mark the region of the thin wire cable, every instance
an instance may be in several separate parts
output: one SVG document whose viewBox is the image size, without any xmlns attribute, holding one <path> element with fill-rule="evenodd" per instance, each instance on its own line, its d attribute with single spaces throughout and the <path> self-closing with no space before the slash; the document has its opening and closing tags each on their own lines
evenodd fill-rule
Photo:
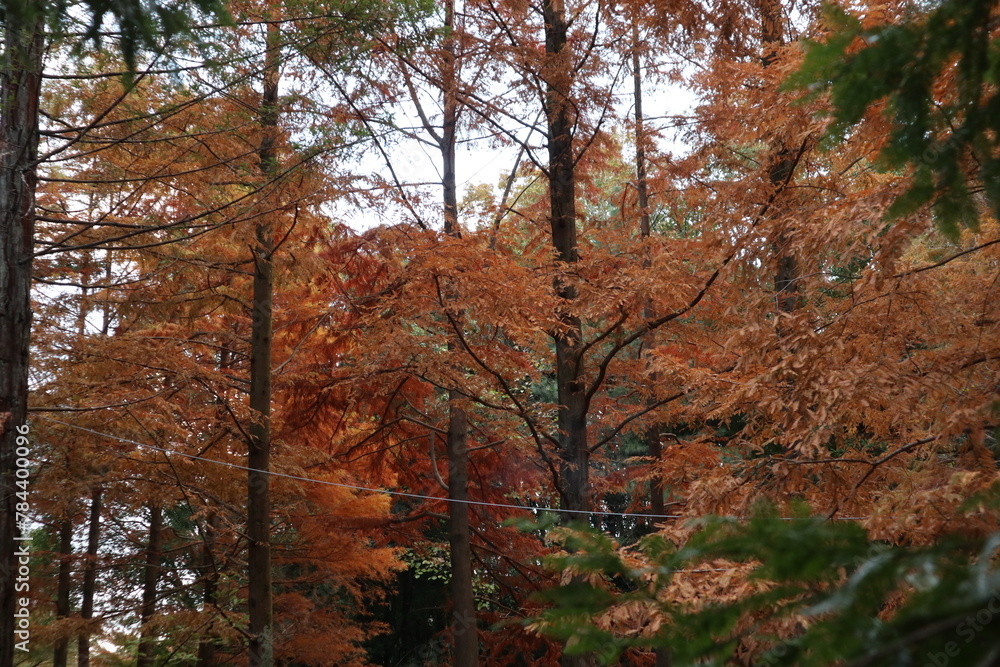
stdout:
<svg viewBox="0 0 1000 667">
<path fill-rule="evenodd" d="M 234 469 L 264 473 L 270 476 L 354 490 L 418 499 L 487 507 L 522 510 L 532 512 L 552 512 L 579 515 L 663 519 L 681 519 L 683 515 L 650 514 L 591 510 L 587 511 L 548 507 L 536 507 L 483 501 L 456 499 L 333 482 L 272 471 L 264 471 L 237 464 L 171 450 L 117 436 L 44 416 L 38 415 L 41 419 L 110 439 L 170 455 L 216 464 Z M 867 519 L 867 517 L 846 516 L 833 518 L 842 521 L 858 521 Z M 792 520 L 797 517 L 782 517 L 782 520 Z"/>
<path fill-rule="evenodd" d="M 264 473 L 273 477 L 279 477 L 298 481 L 325 485 L 348 489 L 426 500 L 465 504 L 479 506 L 522 510 L 534 512 L 551 512 L 581 515 L 602 515 L 624 517 L 667 519 L 679 519 L 682 515 L 662 515 L 601 511 L 586 511 L 547 507 L 536 507 L 481 501 L 456 499 L 353 485 L 293 475 L 285 473 L 255 469 L 237 464 L 185 453 L 127 439 L 103 432 L 39 415 L 41 419 L 110 439 L 170 455 L 211 463 L 234 469 Z"/>
<path fill-rule="evenodd" d="M 570 512 L 570 513 L 595 515 L 599 514 L 629 517 L 673 518 L 682 518 L 678 515 L 650 515 L 646 514 L 565 510 L 558 508 L 531 507 L 509 504 L 490 503 L 483 501 L 460 500 L 350 485 L 268 471 L 268 475 L 356 490 L 368 491 L 385 494 L 430 500 L 438 500 L 475 505 L 537 511 Z M 125 443 L 191 459 L 213 463 L 240 470 L 265 472 L 236 464 L 183 453 L 123 438 L 41 415 L 41 419 Z M 735 566 L 730 568 L 705 568 L 673 570 L 674 574 L 691 573 L 727 572 L 741 569 Z"/>
</svg>

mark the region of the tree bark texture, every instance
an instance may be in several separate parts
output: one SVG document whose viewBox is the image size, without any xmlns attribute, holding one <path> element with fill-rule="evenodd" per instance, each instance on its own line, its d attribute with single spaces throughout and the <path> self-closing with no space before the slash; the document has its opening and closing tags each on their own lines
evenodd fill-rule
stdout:
<svg viewBox="0 0 1000 667">
<path fill-rule="evenodd" d="M 455 667 L 476 667 L 479 663 L 479 646 L 473 585 L 473 575 L 470 533 L 470 508 L 467 502 L 468 494 L 467 414 L 456 404 L 460 397 L 457 392 L 451 391 L 448 396 L 450 402 L 448 444 L 449 467 L 448 490 L 450 500 L 449 507 L 449 527 L 452 609 L 453 658 Z"/>
<path fill-rule="evenodd" d="M 9 11 L 5 21 L 2 81 L 0 85 L 0 667 L 12 667 L 14 660 L 16 549 L 15 537 L 19 534 L 16 522 L 15 470 L 17 429 L 26 423 L 27 409 L 29 344 L 31 317 L 30 292 L 34 226 L 39 105 L 44 44 L 42 21 Z"/>
<path fill-rule="evenodd" d="M 546 76 L 546 97 L 548 169 L 551 235 L 558 262 L 567 265 L 575 263 L 578 258 L 576 216 L 575 165 L 572 136 L 574 120 L 569 96 L 572 80 L 572 65 L 567 44 L 567 25 L 562 0 L 549 0 L 544 5 L 546 49 L 549 60 Z M 556 336 L 556 375 L 559 409 L 557 421 L 560 448 L 559 489 L 563 508 L 583 513 L 589 509 L 589 453 L 587 443 L 587 400 L 582 374 L 582 343 L 580 319 L 570 312 L 563 312 L 560 318 L 566 331 Z M 577 298 L 577 288 L 565 278 L 558 278 L 555 285 L 558 295 L 570 305 Z M 565 513 L 567 520 L 586 519 L 584 514 Z"/>
<path fill-rule="evenodd" d="M 543 8 L 547 62 L 545 72 L 545 111 L 547 118 L 548 181 L 549 188 L 551 237 L 557 260 L 564 269 L 578 261 L 575 165 L 573 146 L 574 113 L 570 96 L 573 79 L 572 53 L 567 43 L 568 28 L 563 0 L 545 0 Z M 559 405 L 557 420 L 559 451 L 558 484 L 563 514 L 563 521 L 586 520 L 589 507 L 589 457 L 587 423 L 587 399 L 582 366 L 582 335 L 580 318 L 568 310 L 559 314 L 563 330 L 555 336 L 557 398 Z M 577 287 L 564 277 L 558 277 L 554 286 L 559 297 L 571 308 L 578 295 Z M 560 658 L 562 667 L 583 667 L 595 664 L 593 655 L 564 655 Z"/>
</svg>

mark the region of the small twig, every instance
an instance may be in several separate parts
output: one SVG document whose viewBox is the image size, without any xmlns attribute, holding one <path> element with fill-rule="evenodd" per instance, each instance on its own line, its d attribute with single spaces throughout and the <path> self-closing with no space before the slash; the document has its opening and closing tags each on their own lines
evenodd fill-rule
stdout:
<svg viewBox="0 0 1000 667">
<path fill-rule="evenodd" d="M 435 451 L 435 446 L 434 431 L 430 430 L 428 433 L 429 446 L 431 469 L 436 480 L 443 490 L 447 492 L 449 489 L 447 484 L 443 480 L 438 469 Z"/>
<path fill-rule="evenodd" d="M 826 518 L 831 519 L 839 512 L 841 508 L 855 496 L 860 488 L 870 477 L 878 467 L 899 455 L 920 446 L 940 439 L 941 435 L 935 435 L 915 441 L 902 446 L 878 459 L 874 461 L 868 462 L 871 467 L 854 486 L 851 491 L 845 499 L 837 504 Z"/>
</svg>

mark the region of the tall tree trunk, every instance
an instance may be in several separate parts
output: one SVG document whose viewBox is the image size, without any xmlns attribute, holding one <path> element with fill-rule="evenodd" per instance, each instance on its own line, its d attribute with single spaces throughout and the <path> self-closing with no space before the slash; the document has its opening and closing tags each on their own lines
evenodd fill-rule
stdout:
<svg viewBox="0 0 1000 667">
<path fill-rule="evenodd" d="M 38 122 L 44 36 L 41 18 L 8 11 L 5 20 L 2 80 L 0 84 L 0 236 L 0 667 L 12 667 L 14 660 L 16 549 L 16 490 L 14 478 L 18 429 L 25 426 L 27 411 L 29 341 L 31 317 L 30 292 L 34 226 L 34 198 L 37 180 Z M 31 3 L 20 4 L 23 12 Z"/>
<path fill-rule="evenodd" d="M 550 56 L 551 66 L 547 74 L 545 101 L 547 118 L 548 178 L 549 182 L 551 234 L 558 261 L 567 264 L 574 264 L 578 258 L 576 216 L 575 167 L 572 136 L 574 120 L 569 95 L 572 82 L 571 52 L 567 47 L 567 26 L 563 0 L 547 0 L 544 5 L 546 52 Z M 555 337 L 556 357 L 556 375 L 559 409 L 557 422 L 560 448 L 560 493 L 562 508 L 583 513 L 589 509 L 589 453 L 587 443 L 587 403 L 582 374 L 582 340 L 580 318 L 566 311 L 559 316 L 566 331 Z M 577 288 L 567 280 L 558 278 L 555 285 L 558 295 L 570 305 L 577 298 Z M 583 514 L 565 513 L 568 520 L 586 518 Z"/>
<path fill-rule="evenodd" d="M 648 239 L 651 233 L 651 222 L 649 210 L 648 191 L 644 146 L 645 142 L 644 121 L 642 106 L 641 69 L 639 55 L 640 43 L 637 19 L 633 19 L 632 28 L 632 56 L 636 157 L 636 184 L 638 204 L 640 211 L 640 236 L 644 239 Z M 650 481 L 650 501 L 651 515 L 664 515 L 663 480 L 659 474 L 654 474 Z M 648 453 L 654 463 L 661 459 L 662 454 L 658 424 L 654 424 L 647 431 L 645 435 Z M 644 315 L 648 320 L 653 318 L 652 310 L 648 302 L 644 307 Z M 643 267 L 648 268 L 651 264 L 648 253 L 643 259 Z M 653 375 L 650 380 L 655 383 L 657 377 Z"/>
<path fill-rule="evenodd" d="M 206 522 L 201 557 L 200 572 L 203 582 L 203 609 L 207 612 L 217 605 L 217 576 L 214 552 L 218 523 L 218 516 L 213 512 Z M 212 667 L 215 663 L 215 649 L 216 643 L 212 623 L 207 632 L 199 641 L 197 657 L 197 667 Z"/>
<path fill-rule="evenodd" d="M 149 625 L 156 611 L 157 589 L 161 567 L 160 562 L 162 550 L 162 507 L 158 504 L 149 505 L 150 517 L 148 538 L 140 614 L 141 629 L 136 667 L 149 667 L 153 664 L 155 648 L 155 633 Z"/>
<path fill-rule="evenodd" d="M 72 538 L 73 526 L 71 517 L 66 515 L 60 523 L 59 536 L 59 554 L 60 552 L 56 604 L 56 615 L 59 620 L 69 618 L 70 610 Z M 82 258 L 80 275 L 81 291 L 76 325 L 77 331 L 76 345 L 83 347 L 86 332 L 86 321 L 89 307 L 88 300 L 88 270 L 90 263 L 90 253 L 86 252 Z M 53 648 L 53 667 L 66 667 L 68 660 L 69 637 L 59 637 Z"/>
<path fill-rule="evenodd" d="M 71 574 L 73 524 L 70 517 L 66 516 L 61 520 L 59 530 L 59 563 L 57 584 L 56 615 L 57 619 L 64 620 L 68 618 L 70 613 Z M 53 667 L 66 667 L 68 658 L 69 637 L 59 636 L 53 648 Z"/>
<path fill-rule="evenodd" d="M 87 559 L 84 569 L 82 586 L 81 617 L 83 624 L 78 640 L 77 667 L 90 667 L 90 633 L 89 622 L 93 617 L 94 603 L 96 587 L 97 557 L 100 535 L 100 524 L 102 493 L 102 489 L 99 485 L 93 490 L 91 499 L 88 528 Z"/>
<path fill-rule="evenodd" d="M 271 220 L 264 218 L 256 224 L 256 247 L 254 251 L 253 310 L 251 342 L 250 407 L 256 417 L 249 429 L 250 438 L 248 458 L 248 520 L 249 618 L 250 622 L 249 667 L 270 667 L 273 663 L 272 573 L 270 541 L 271 506 L 270 501 L 270 422 L 273 276 L 272 255 L 274 251 Z M 260 169 L 266 183 L 277 173 L 275 146 L 278 121 L 278 94 L 280 59 L 280 35 L 278 23 L 268 23 L 261 111 L 262 139 L 259 151 Z"/>
<path fill-rule="evenodd" d="M 448 489 L 449 499 L 449 537 L 451 576 L 451 627 L 453 638 L 453 663 L 455 667 L 477 667 L 479 663 L 479 647 L 473 586 L 473 575 L 470 530 L 470 508 L 468 504 L 468 491 L 467 414 L 460 406 L 461 395 L 454 389 L 449 394 L 449 424 L 447 446 L 449 466 Z M 456 136 L 458 111 L 456 46 L 454 37 L 455 21 L 455 0 L 445 0 L 445 25 L 447 32 L 444 44 L 444 58 L 442 75 L 443 105 L 443 119 L 440 145 L 443 167 L 444 232 L 449 236 L 459 237 L 456 173 Z M 461 323 L 463 318 L 459 311 L 453 314 L 454 323 Z M 453 350 L 457 344 L 453 337 L 448 344 Z M 449 287 L 447 299 L 453 295 Z"/>
<path fill-rule="evenodd" d="M 563 0 L 544 0 L 543 11 L 548 65 L 545 78 L 545 108 L 547 122 L 548 175 L 551 235 L 557 261 L 566 266 L 578 261 L 576 217 L 575 164 L 573 146 L 574 117 L 570 97 L 573 78 L 572 54 L 567 45 L 568 28 Z M 587 426 L 587 399 L 582 366 L 582 335 L 580 318 L 570 312 L 561 312 L 560 318 L 564 331 L 555 336 L 557 398 L 559 405 L 557 420 L 559 450 L 558 483 L 562 509 L 572 511 L 562 514 L 565 522 L 586 519 L 589 508 L 589 456 Z M 564 278 L 556 278 L 554 288 L 570 309 L 578 294 L 576 286 Z M 560 663 L 565 667 L 581 667 L 596 664 L 592 655 L 569 656 L 564 652 Z"/>
<path fill-rule="evenodd" d="M 635 138 L 636 150 L 636 179 L 637 201 L 640 212 L 640 236 L 647 240 L 651 234 L 651 220 L 649 208 L 647 175 L 646 171 L 644 119 L 642 105 L 642 87 L 639 51 L 640 47 L 638 17 L 633 17 L 632 28 L 632 66 L 634 97 Z M 657 471 L 650 477 L 650 513 L 655 516 L 662 516 L 665 510 L 663 477 Z M 662 450 L 660 436 L 661 424 L 655 423 L 646 430 L 645 437 L 648 454 L 655 467 L 662 459 Z M 655 667 L 669 667 L 671 661 L 668 650 L 661 647 L 654 650 Z M 644 307 L 644 315 L 647 320 L 654 318 L 651 305 L 647 302 Z M 648 269 L 651 263 L 648 251 L 643 260 L 644 267 Z M 656 373 L 650 375 L 650 380 L 654 385 L 659 381 Z M 655 523 L 656 519 L 650 519 L 650 526 Z"/>
</svg>

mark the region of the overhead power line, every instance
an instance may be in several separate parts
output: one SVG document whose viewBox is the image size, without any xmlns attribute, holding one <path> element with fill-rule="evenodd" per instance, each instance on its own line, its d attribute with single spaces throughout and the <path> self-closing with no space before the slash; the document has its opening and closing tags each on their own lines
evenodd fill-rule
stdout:
<svg viewBox="0 0 1000 667">
<path fill-rule="evenodd" d="M 458 499 L 342 483 L 306 477 L 273 471 L 264 471 L 233 463 L 168 449 L 161 447 L 128 439 L 55 419 L 39 414 L 41 419 L 109 439 L 169 455 L 200 461 L 239 470 L 259 472 L 272 476 L 296 481 L 330 486 L 352 490 L 383 494 L 391 496 L 452 503 L 459 503 L 475 506 L 520 510 L 531 512 L 549 512 L 593 516 L 609 516 L 652 519 L 681 519 L 682 515 L 653 514 L 591 510 L 586 511 L 549 507 L 539 507 L 463 499 Z M 836 517 L 837 520 L 863 520 L 867 517 L 855 517 Z"/>
<path fill-rule="evenodd" d="M 603 511 L 584 511 L 547 507 L 538 507 L 462 499 L 457 499 L 341 483 L 272 471 L 264 471 L 233 463 L 182 452 L 132 440 L 51 418 L 43 415 L 38 415 L 42 419 L 68 427 L 120 442 L 174 456 L 210 463 L 244 471 L 262 472 L 268 475 L 302 482 L 318 484 L 348 489 L 417 499 L 455 503 L 461 503 L 469 505 L 521 510 L 535 512 L 551 512 L 581 515 L 602 515 L 624 517 L 663 519 L 682 519 L 681 515 L 664 515 Z"/>
</svg>

